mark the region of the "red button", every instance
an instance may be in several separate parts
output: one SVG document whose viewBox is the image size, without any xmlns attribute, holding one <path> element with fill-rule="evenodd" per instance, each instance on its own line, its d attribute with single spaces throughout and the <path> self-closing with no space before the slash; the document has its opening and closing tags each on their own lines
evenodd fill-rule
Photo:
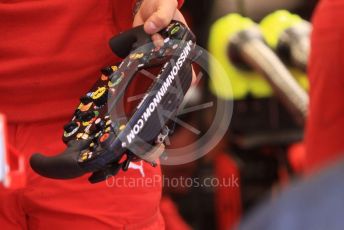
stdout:
<svg viewBox="0 0 344 230">
<path fill-rule="evenodd" d="M 100 142 L 103 142 L 107 140 L 109 136 L 109 133 L 107 133 L 103 134 L 100 138 Z"/>
</svg>

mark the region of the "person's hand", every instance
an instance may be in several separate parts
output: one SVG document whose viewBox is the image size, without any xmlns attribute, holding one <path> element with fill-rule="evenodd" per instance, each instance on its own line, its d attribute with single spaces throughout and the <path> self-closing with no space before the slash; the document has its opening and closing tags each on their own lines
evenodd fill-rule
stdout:
<svg viewBox="0 0 344 230">
<path fill-rule="evenodd" d="M 133 26 L 138 26 L 144 24 L 144 29 L 146 33 L 152 35 L 152 40 L 155 46 L 159 47 L 163 45 L 163 39 L 160 34 L 157 33 L 165 27 L 169 25 L 172 20 L 177 20 L 183 23 L 187 26 L 185 18 L 177 8 L 178 4 L 178 0 L 143 0 L 141 5 L 138 10 L 134 18 Z M 196 81 L 196 75 L 193 68 L 192 73 L 193 83 L 197 82 Z"/>
<path fill-rule="evenodd" d="M 147 34 L 151 34 L 153 42 L 157 46 L 161 46 L 163 40 L 161 36 L 157 33 L 165 27 L 169 25 L 170 22 L 174 19 L 182 22 L 186 25 L 185 19 L 181 13 L 177 8 L 178 4 L 178 0 L 143 0 L 134 18 L 133 26 L 138 26 L 144 24 L 144 29 Z"/>
</svg>

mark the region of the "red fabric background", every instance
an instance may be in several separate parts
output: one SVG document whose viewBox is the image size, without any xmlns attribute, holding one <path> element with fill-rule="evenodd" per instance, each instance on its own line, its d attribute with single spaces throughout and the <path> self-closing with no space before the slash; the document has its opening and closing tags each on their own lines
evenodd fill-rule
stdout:
<svg viewBox="0 0 344 230">
<path fill-rule="evenodd" d="M 112 54 L 108 46 L 108 41 L 113 35 L 131 27 L 132 21 L 132 7 L 134 0 L 104 0 L 100 1 L 94 0 L 59 0 L 39 1 L 16 0 L 18 1 L 6 1 L 0 4 L 0 29 L 1 33 L 0 52 L 0 111 L 4 113 L 9 121 L 21 122 L 54 119 L 69 117 L 77 104 L 80 96 L 86 92 L 99 76 L 99 68 L 114 63 L 119 60 Z"/>
</svg>

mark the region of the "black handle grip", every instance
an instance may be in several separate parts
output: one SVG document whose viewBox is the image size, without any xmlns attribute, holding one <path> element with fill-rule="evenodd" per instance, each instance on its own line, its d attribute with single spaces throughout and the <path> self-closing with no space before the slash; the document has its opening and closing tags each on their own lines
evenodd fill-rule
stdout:
<svg viewBox="0 0 344 230">
<path fill-rule="evenodd" d="M 42 176 L 55 179 L 69 179 L 78 177 L 83 175 L 86 173 L 80 166 L 77 159 L 82 149 L 87 148 L 89 141 L 81 140 L 83 141 L 77 141 L 73 140 L 68 144 L 68 148 L 62 153 L 55 156 L 48 157 L 41 154 L 37 153 L 31 156 L 30 161 L 31 166 L 34 171 Z"/>
<path fill-rule="evenodd" d="M 110 47 L 115 54 L 120 58 L 124 58 L 129 55 L 130 51 L 134 48 L 134 49 L 140 46 L 148 43 L 151 42 L 151 36 L 147 34 L 144 30 L 143 25 L 141 25 L 130 30 L 123 32 L 116 36 L 110 39 L 109 43 Z"/>
</svg>

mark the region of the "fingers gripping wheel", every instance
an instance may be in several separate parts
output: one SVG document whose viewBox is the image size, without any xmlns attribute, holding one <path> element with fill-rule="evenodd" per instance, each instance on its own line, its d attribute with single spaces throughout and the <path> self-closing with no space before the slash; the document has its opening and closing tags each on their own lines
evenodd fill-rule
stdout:
<svg viewBox="0 0 344 230">
<path fill-rule="evenodd" d="M 120 169 L 127 170 L 130 161 L 145 159 L 145 154 L 157 143 L 162 141 L 161 137 L 166 135 L 166 125 L 175 115 L 192 80 L 192 61 L 194 57 L 195 38 L 185 25 L 177 21 L 173 21 L 170 25 L 159 32 L 164 39 L 164 45 L 157 49 L 151 41 L 150 35 L 145 34 L 142 26 L 124 32 L 110 40 L 110 46 L 115 54 L 125 59 L 118 65 L 107 67 L 101 70 L 102 75 L 88 93 L 80 98 L 81 102 L 75 111 L 70 122 L 64 126 L 63 140 L 68 146 L 64 152 L 50 158 L 40 154 L 34 154 L 30 160 L 31 167 L 39 174 L 46 177 L 58 179 L 65 179 L 78 177 L 87 173 L 93 173 L 89 179 L 92 184 L 103 180 L 110 175 L 115 175 Z M 123 107 L 123 95 L 138 71 L 152 66 L 157 66 L 161 68 L 159 73 L 154 80 L 143 98 L 135 109 L 130 117 L 126 117 Z"/>
</svg>

